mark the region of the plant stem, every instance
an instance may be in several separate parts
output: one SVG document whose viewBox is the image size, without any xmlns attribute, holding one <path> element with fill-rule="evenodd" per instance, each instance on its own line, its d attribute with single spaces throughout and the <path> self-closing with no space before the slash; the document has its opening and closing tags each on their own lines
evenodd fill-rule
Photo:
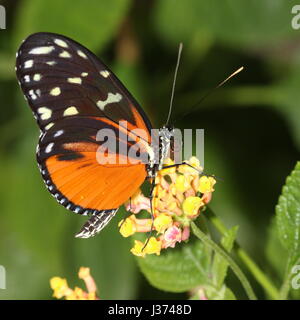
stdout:
<svg viewBox="0 0 300 320">
<path fill-rule="evenodd" d="M 288 274 L 285 278 L 282 285 L 280 289 L 279 299 L 282 300 L 286 300 L 288 296 L 290 288 L 290 286 L 291 274 Z"/>
<path fill-rule="evenodd" d="M 272 299 L 275 300 L 279 299 L 279 291 L 265 274 L 257 265 L 247 253 L 241 248 L 239 244 L 235 241 L 233 249 L 234 251 L 254 277 Z M 209 207 L 205 212 L 205 216 L 209 219 L 219 232 L 223 235 L 227 232 L 227 229 L 223 223 L 214 213 Z"/>
<path fill-rule="evenodd" d="M 282 300 L 287 300 L 291 286 L 291 278 L 293 274 L 291 271 L 291 263 L 293 254 L 290 254 L 287 262 L 285 274 L 284 279 L 282 285 L 280 289 L 279 299 Z M 300 259 L 298 259 L 294 264 L 294 265 L 298 265 L 300 263 Z"/>
<path fill-rule="evenodd" d="M 257 300 L 257 299 L 253 290 L 248 280 L 242 271 L 232 258 L 218 245 L 213 241 L 204 233 L 198 228 L 194 222 L 191 224 L 194 235 L 197 237 L 207 245 L 210 247 L 225 260 L 226 260 L 229 265 L 240 281 L 244 288 L 250 300 Z"/>
</svg>

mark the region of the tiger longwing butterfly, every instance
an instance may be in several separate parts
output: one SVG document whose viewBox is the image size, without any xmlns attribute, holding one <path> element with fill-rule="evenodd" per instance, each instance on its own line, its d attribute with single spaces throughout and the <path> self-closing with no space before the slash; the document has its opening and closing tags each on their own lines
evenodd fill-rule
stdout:
<svg viewBox="0 0 300 320">
<path fill-rule="evenodd" d="M 61 205 L 76 213 L 91 216 L 75 237 L 89 238 L 103 229 L 115 214 L 120 206 L 134 194 L 147 177 L 154 178 L 168 152 L 173 129 L 165 126 L 159 130 L 159 161 L 154 160 L 154 149 L 151 143 L 151 123 L 141 107 L 107 66 L 100 61 L 91 51 L 73 40 L 62 35 L 50 33 L 37 33 L 29 36 L 19 48 L 16 61 L 16 71 L 20 86 L 38 124 L 41 132 L 37 148 L 37 160 L 42 177 L 49 191 Z M 97 160 L 96 153 L 102 142 L 97 140 L 97 131 L 109 128 L 113 132 L 125 129 L 125 136 L 135 129 L 143 129 L 147 136 L 138 137 L 140 152 L 146 156 L 147 162 L 139 161 L 131 162 L 101 165 Z M 115 153 L 118 160 L 129 156 L 118 149 Z M 119 139 L 120 145 L 130 147 L 129 139 Z M 128 128 L 120 128 L 120 123 L 126 121 Z"/>
</svg>

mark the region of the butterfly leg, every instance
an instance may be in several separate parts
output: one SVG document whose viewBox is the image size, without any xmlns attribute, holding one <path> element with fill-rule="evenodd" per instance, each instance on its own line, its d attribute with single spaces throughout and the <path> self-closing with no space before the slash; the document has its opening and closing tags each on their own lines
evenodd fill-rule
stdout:
<svg viewBox="0 0 300 320">
<path fill-rule="evenodd" d="M 102 230 L 110 221 L 114 216 L 118 209 L 117 207 L 117 209 L 103 210 L 98 212 L 94 215 L 85 223 L 81 229 L 75 236 L 77 238 L 89 238 L 94 236 Z"/>
<path fill-rule="evenodd" d="M 201 176 L 205 176 L 212 177 L 218 180 L 222 180 L 219 178 L 218 178 L 214 175 L 205 174 L 203 171 L 201 171 L 197 168 L 186 162 L 181 162 L 183 163 L 176 164 L 165 166 L 164 165 L 162 169 L 166 169 L 174 167 L 178 167 L 184 165 L 186 165 L 194 169 L 199 172 L 200 177 Z"/>
<path fill-rule="evenodd" d="M 149 235 L 142 249 L 142 252 L 144 249 L 147 245 L 152 235 L 153 228 L 154 224 L 154 220 L 153 205 L 153 194 L 155 186 L 155 179 L 154 177 L 151 183 L 150 196 L 149 195 L 150 203 L 151 218 L 152 220 L 151 228 L 149 234 Z"/>
<path fill-rule="evenodd" d="M 184 165 L 186 165 L 194 169 L 200 173 L 201 175 L 202 171 L 201 171 L 195 167 L 186 162 L 181 162 L 183 163 L 176 164 L 165 166 L 164 165 L 162 169 L 166 169 L 170 168 L 177 167 Z"/>
</svg>

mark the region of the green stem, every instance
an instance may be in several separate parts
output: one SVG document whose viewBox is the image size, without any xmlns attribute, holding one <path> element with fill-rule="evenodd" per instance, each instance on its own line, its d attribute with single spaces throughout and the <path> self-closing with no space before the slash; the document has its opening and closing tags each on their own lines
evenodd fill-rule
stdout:
<svg viewBox="0 0 300 320">
<path fill-rule="evenodd" d="M 291 274 L 288 274 L 285 278 L 282 285 L 280 289 L 279 299 L 282 300 L 286 300 L 288 296 L 290 288 L 290 286 Z"/>
<path fill-rule="evenodd" d="M 279 291 L 265 274 L 256 264 L 248 254 L 241 248 L 239 244 L 235 241 L 233 250 L 245 265 L 257 281 L 265 290 L 270 297 L 270 298 L 274 300 L 279 299 L 280 294 Z M 219 232 L 223 235 L 227 232 L 227 229 L 223 223 L 214 213 L 209 207 L 205 212 L 205 216 L 209 219 Z"/>
<path fill-rule="evenodd" d="M 291 278 L 293 274 L 291 271 L 291 265 L 292 255 L 290 255 L 287 262 L 285 276 L 284 275 L 284 280 L 280 289 L 279 299 L 282 300 L 286 300 L 288 297 L 290 289 Z M 298 259 L 295 263 L 294 265 L 298 265 L 300 263 L 300 259 Z"/>
<path fill-rule="evenodd" d="M 204 233 L 198 228 L 194 222 L 191 224 L 194 235 L 197 237 L 218 254 L 225 260 L 226 260 L 229 265 L 240 281 L 244 288 L 250 300 L 257 300 L 257 299 L 253 290 L 249 282 L 244 274 L 237 264 L 234 261 L 222 248 L 213 241 Z"/>
</svg>

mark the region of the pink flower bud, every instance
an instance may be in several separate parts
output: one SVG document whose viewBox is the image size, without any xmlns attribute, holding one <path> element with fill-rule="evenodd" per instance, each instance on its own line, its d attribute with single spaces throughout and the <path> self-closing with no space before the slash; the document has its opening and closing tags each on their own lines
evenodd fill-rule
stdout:
<svg viewBox="0 0 300 320">
<path fill-rule="evenodd" d="M 164 234 L 163 237 L 163 247 L 165 248 L 170 247 L 174 248 L 176 243 L 177 242 L 181 242 L 182 236 L 182 234 L 181 229 L 175 226 L 171 226 L 173 227 L 168 228 Z"/>
<path fill-rule="evenodd" d="M 182 235 L 181 240 L 184 241 L 188 240 L 190 236 L 190 229 L 187 225 L 186 228 L 185 226 L 182 232 Z"/>
</svg>

